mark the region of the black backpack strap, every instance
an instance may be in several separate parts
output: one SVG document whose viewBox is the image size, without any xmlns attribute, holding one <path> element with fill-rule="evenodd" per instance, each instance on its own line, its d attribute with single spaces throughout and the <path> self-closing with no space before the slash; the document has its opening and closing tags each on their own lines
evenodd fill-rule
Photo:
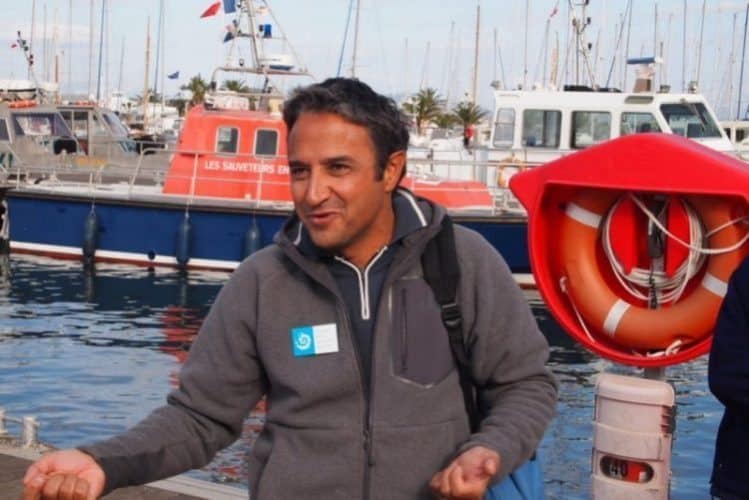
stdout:
<svg viewBox="0 0 749 500">
<path fill-rule="evenodd" d="M 422 257 L 422 263 L 424 278 L 431 288 L 441 308 L 442 320 L 447 330 L 450 346 L 458 368 L 460 384 L 463 392 L 465 406 L 468 414 L 472 432 L 478 431 L 480 420 L 476 399 L 475 389 L 470 370 L 470 363 L 462 332 L 462 315 L 456 299 L 456 295 L 460 274 L 455 244 L 452 220 L 446 215 L 443 220 L 440 232 L 428 242 Z"/>
</svg>

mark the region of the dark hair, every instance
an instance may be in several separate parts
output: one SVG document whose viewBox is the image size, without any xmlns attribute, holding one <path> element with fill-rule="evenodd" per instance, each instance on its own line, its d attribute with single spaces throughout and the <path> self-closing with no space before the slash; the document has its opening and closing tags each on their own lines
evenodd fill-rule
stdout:
<svg viewBox="0 0 749 500">
<path fill-rule="evenodd" d="M 368 130 L 375 149 L 378 171 L 378 179 L 382 177 L 386 165 L 391 154 L 407 149 L 409 140 L 408 123 L 407 119 L 392 99 L 377 93 L 364 83 L 356 79 L 344 78 L 329 78 L 323 82 L 296 89 L 289 100 L 284 104 L 283 118 L 289 132 L 302 113 L 306 112 L 333 113 L 353 123 L 365 126 Z"/>
</svg>

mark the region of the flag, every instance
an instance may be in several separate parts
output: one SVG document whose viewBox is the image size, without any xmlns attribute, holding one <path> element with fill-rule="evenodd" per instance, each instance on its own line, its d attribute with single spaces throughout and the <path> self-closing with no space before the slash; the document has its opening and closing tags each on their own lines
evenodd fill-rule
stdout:
<svg viewBox="0 0 749 500">
<path fill-rule="evenodd" d="M 236 11 L 236 0 L 223 0 L 224 12 L 227 14 L 232 13 Z"/>
<path fill-rule="evenodd" d="M 549 20 L 550 19 L 555 16 L 558 12 L 559 1 L 557 1 L 551 12 L 549 16 Z"/>
<path fill-rule="evenodd" d="M 178 79 L 179 77 L 179 71 L 177 71 L 173 73 L 166 76 L 170 79 Z"/>
<path fill-rule="evenodd" d="M 235 38 L 235 36 L 233 32 L 232 31 L 228 31 L 225 36 L 223 40 L 223 43 L 225 43 Z"/>
<path fill-rule="evenodd" d="M 200 17 L 203 18 L 212 16 L 216 14 L 221 6 L 221 2 L 217 1 L 210 6 L 202 13 Z"/>
<path fill-rule="evenodd" d="M 13 43 L 11 46 L 11 48 L 17 48 L 18 46 L 18 44 L 17 43 Z"/>
</svg>

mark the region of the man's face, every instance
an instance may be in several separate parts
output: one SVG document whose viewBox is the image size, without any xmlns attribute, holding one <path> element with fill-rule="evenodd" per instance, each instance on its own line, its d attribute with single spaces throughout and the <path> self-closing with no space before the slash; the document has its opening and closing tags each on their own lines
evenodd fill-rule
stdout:
<svg viewBox="0 0 749 500">
<path fill-rule="evenodd" d="M 391 199 L 405 161 L 405 152 L 394 153 L 389 160 L 382 178 L 378 180 L 375 150 L 367 129 L 332 113 L 309 113 L 302 113 L 289 133 L 288 140 L 291 192 L 297 214 L 303 222 L 315 244 L 319 247 L 341 255 L 359 267 L 363 267 L 379 249 L 391 240 L 394 224 Z"/>
</svg>

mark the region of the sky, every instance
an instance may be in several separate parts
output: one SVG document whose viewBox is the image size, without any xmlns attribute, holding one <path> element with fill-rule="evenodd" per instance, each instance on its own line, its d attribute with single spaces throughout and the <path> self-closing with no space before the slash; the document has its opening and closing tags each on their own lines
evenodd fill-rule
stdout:
<svg viewBox="0 0 749 500">
<path fill-rule="evenodd" d="M 477 12 L 480 8 L 477 90 L 477 102 L 486 109 L 492 109 L 492 80 L 499 80 L 509 89 L 524 83 L 528 87 L 548 81 L 558 41 L 558 79 L 575 84 L 574 50 L 565 56 L 571 29 L 571 4 L 581 4 L 581 0 L 361 0 L 355 75 L 381 92 L 401 99 L 425 87 L 433 87 L 453 104 L 472 95 Z M 98 77 L 98 50 L 102 0 L 1 0 L 3 15 L 0 21 L 0 79 L 26 78 L 26 64 L 21 50 L 11 48 L 18 30 L 32 43 L 38 80 L 54 80 L 54 61 L 57 54 L 59 83 L 63 93 L 94 94 L 98 85 L 101 93 L 120 87 L 130 96 L 144 92 L 146 31 L 150 18 L 151 45 L 149 79 L 153 88 L 159 9 L 158 0 L 107 0 L 100 81 Z M 742 42 L 747 2 L 738 0 L 706 0 L 704 17 L 702 0 L 632 0 L 632 22 L 629 37 L 629 57 L 664 53 L 664 63 L 658 70 L 656 82 L 670 84 L 674 91 L 682 90 L 682 82 L 699 79 L 699 86 L 721 118 L 735 117 L 738 98 Z M 301 60 L 317 80 L 337 75 L 341 58 L 341 74 L 351 76 L 352 66 L 353 29 L 349 34 L 341 57 L 350 0 L 272 0 L 268 1 L 278 23 Z M 166 95 L 174 95 L 194 74 L 208 79 L 215 67 L 226 62 L 229 45 L 221 43 L 232 17 L 220 14 L 201 20 L 200 15 L 214 0 L 165 0 L 164 51 L 158 64 L 166 73 L 181 72 L 178 80 L 165 80 Z M 628 0 L 591 0 L 586 15 L 591 19 L 583 34 L 587 42 L 593 44 L 589 61 L 598 84 L 619 87 L 632 88 L 635 71 L 622 65 L 627 38 L 627 23 L 621 24 Z M 94 4 L 94 65 L 89 71 L 90 7 Z M 749 104 L 749 76 L 744 77 L 741 109 Z M 683 29 L 686 4 L 686 44 Z M 279 26 L 274 23 L 274 33 L 279 34 Z"/>
</svg>

